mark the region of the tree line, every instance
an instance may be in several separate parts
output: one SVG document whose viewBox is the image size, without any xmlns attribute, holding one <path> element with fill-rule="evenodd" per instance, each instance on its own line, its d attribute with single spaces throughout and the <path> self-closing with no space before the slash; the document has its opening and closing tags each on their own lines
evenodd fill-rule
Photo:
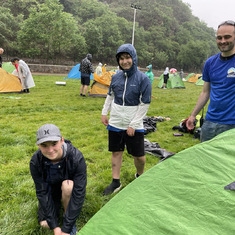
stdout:
<svg viewBox="0 0 235 235">
<path fill-rule="evenodd" d="M 0 34 L 0 47 L 3 47 L 9 56 L 16 56 L 30 58 L 31 60 L 40 61 L 46 63 L 60 64 L 68 61 L 79 62 L 88 52 L 93 55 L 94 61 L 109 64 L 116 64 L 115 57 L 116 51 L 119 46 L 124 43 L 131 43 L 132 41 L 134 10 L 131 6 L 133 0 L 28 0 L 21 0 L 15 1 L 3 0 L 0 6 L 1 15 Z M 208 28 L 206 24 L 193 15 L 189 6 L 180 0 L 137 0 L 133 3 L 140 6 L 142 10 L 136 10 L 136 15 L 134 41 L 134 45 L 137 51 L 139 66 L 145 66 L 152 63 L 154 69 L 162 69 L 166 67 L 176 67 L 180 69 L 197 71 L 201 70 L 206 59 L 213 54 L 218 52 L 215 41 L 215 32 L 213 28 Z"/>
</svg>

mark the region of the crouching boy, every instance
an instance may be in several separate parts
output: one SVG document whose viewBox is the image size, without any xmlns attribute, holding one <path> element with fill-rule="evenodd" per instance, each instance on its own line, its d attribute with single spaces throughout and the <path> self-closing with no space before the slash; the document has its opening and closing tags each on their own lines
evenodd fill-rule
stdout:
<svg viewBox="0 0 235 235">
<path fill-rule="evenodd" d="M 86 164 L 82 153 L 72 145 L 70 141 L 63 138 L 58 127 L 52 124 L 45 124 L 38 129 L 37 134 L 37 144 L 39 148 L 32 157 L 30 163 L 30 171 L 35 184 L 37 198 L 39 202 L 38 217 L 39 224 L 43 227 L 49 228 L 53 230 L 55 235 L 72 235 L 77 233 L 75 224 L 84 203 L 86 186 L 87 181 Z M 63 223 L 61 227 L 59 225 L 59 218 L 61 207 L 61 201 L 63 208 Z"/>
</svg>

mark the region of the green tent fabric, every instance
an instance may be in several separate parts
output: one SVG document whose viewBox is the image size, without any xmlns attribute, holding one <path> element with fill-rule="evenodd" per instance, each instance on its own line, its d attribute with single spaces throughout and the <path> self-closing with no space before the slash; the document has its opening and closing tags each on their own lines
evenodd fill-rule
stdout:
<svg viewBox="0 0 235 235">
<path fill-rule="evenodd" d="M 203 86 L 204 84 L 204 80 L 203 82 L 202 75 L 195 84 L 196 85 Z"/>
<path fill-rule="evenodd" d="M 185 88 L 184 82 L 182 80 L 178 74 L 178 73 L 171 74 L 170 72 L 169 77 L 169 78 L 167 82 L 167 86 L 165 86 L 169 89 L 181 88 Z M 160 81 L 159 82 L 157 87 L 160 88 L 162 88 L 164 80 L 163 73 L 159 78 Z"/>
<path fill-rule="evenodd" d="M 223 133 L 211 140 L 203 143 L 198 144 L 179 153 L 163 161 L 156 165 L 125 187 L 91 218 L 85 226 L 79 231 L 78 235 L 144 235 L 167 235 L 171 234 L 178 235 L 235 235 L 235 211 L 234 207 L 235 201 L 235 191 L 225 190 L 224 187 L 235 180 L 235 147 L 234 143 L 235 135 L 235 129 Z"/>
<path fill-rule="evenodd" d="M 185 80 L 187 80 L 196 73 L 190 73 L 186 76 Z"/>
<path fill-rule="evenodd" d="M 11 62 L 6 62 L 2 64 L 2 68 L 9 73 L 11 73 L 16 69 L 14 65 L 13 66 Z"/>
</svg>

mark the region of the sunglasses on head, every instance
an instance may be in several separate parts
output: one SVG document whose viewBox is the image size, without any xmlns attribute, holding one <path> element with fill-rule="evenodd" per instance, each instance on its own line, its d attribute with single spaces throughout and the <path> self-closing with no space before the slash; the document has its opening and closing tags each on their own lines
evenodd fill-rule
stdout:
<svg viewBox="0 0 235 235">
<path fill-rule="evenodd" d="M 219 24 L 218 28 L 222 26 L 223 25 L 231 25 L 235 26 L 235 22 L 231 20 L 226 20 L 228 21 L 225 21 L 220 24 Z"/>
</svg>

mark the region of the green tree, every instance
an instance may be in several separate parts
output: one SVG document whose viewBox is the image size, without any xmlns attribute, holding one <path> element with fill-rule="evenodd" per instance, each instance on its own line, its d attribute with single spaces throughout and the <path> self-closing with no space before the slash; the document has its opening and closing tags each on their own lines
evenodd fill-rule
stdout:
<svg viewBox="0 0 235 235">
<path fill-rule="evenodd" d="M 198 40 L 196 41 L 190 41 L 185 45 L 182 46 L 179 53 L 177 57 L 178 62 L 184 70 L 189 70 L 196 71 L 201 70 L 205 61 L 208 57 L 209 49 L 209 45 L 204 42 Z"/>
<path fill-rule="evenodd" d="M 121 44 L 125 43 L 126 33 L 122 35 L 122 26 L 129 22 L 122 18 L 116 17 L 115 13 L 108 12 L 110 14 L 106 14 L 101 17 L 96 18 L 95 20 L 91 20 L 84 24 L 85 31 L 84 31 L 83 35 L 88 43 L 89 47 L 91 51 L 95 52 L 94 56 L 97 58 L 102 58 L 107 61 L 111 62 L 115 62 L 115 54 L 117 49 Z M 94 47 L 97 46 L 97 48 Z"/>
<path fill-rule="evenodd" d="M 92 54 L 93 56 L 97 57 L 98 61 L 99 60 L 102 58 L 98 55 L 102 54 L 103 42 L 103 40 L 102 27 L 96 24 L 92 21 L 88 21 L 83 25 L 84 29 L 84 33 L 83 34 L 86 39 L 87 44 L 87 48 L 88 52 Z"/>
<path fill-rule="evenodd" d="M 11 10 L 4 7 L 0 7 L 1 16 L 0 27 L 0 45 L 5 49 L 7 53 L 10 51 L 14 50 L 14 42 L 16 38 L 18 27 L 19 29 L 19 23 L 22 22 L 23 18 L 23 16 L 21 15 L 16 16 L 18 17 L 14 17 L 10 11 Z"/>
<path fill-rule="evenodd" d="M 123 43 L 131 43 L 132 39 L 133 15 L 134 11 L 131 7 L 132 0 L 20 0 L 16 1 L 8 0 L 4 0 L 0 2 L 0 6 L 5 8 L 1 10 L 0 35 L 0 42 L 7 47 L 10 52 L 14 55 L 17 48 L 19 56 L 43 58 L 50 59 L 67 58 L 75 60 L 79 60 L 88 52 L 92 53 L 95 61 L 99 60 L 105 63 L 116 63 L 115 58 L 116 49 Z M 134 4 L 140 6 L 142 10 L 137 10 L 136 15 L 136 21 L 134 47 L 135 45 L 138 55 L 138 61 L 140 65 L 146 66 L 146 63 L 151 63 L 159 69 L 163 69 L 165 65 L 177 67 L 185 60 L 182 57 L 183 50 L 190 41 L 198 41 L 203 42 L 206 48 L 206 55 L 195 54 L 199 57 L 198 59 L 203 61 L 208 57 L 218 52 L 215 41 L 215 32 L 213 28 L 208 28 L 206 24 L 193 15 L 189 5 L 184 3 L 180 0 L 135 0 Z M 17 33 L 19 40 L 14 40 Z M 18 24 L 24 20 L 23 24 Z"/>
<path fill-rule="evenodd" d="M 108 5 L 102 3 L 96 0 L 60 0 L 61 4 L 63 4 L 65 8 L 65 11 L 70 13 L 82 24 L 92 19 L 94 20 L 95 19 L 103 15 L 104 14 L 108 14 L 106 13 L 111 12 Z"/>
<path fill-rule="evenodd" d="M 21 29 L 18 33 L 19 49 L 24 52 L 24 55 L 30 57 L 38 57 L 47 59 L 51 59 L 55 61 L 69 54 L 72 50 L 76 50 L 78 54 L 77 57 L 81 57 L 84 53 L 86 49 L 86 45 L 84 39 L 79 32 L 77 23 L 72 15 L 68 13 L 63 12 L 63 6 L 59 4 L 59 0 L 45 0 L 46 3 L 40 4 L 36 7 L 32 8 L 30 12 L 29 18 L 24 21 L 21 26 Z"/>
<path fill-rule="evenodd" d="M 159 68 L 164 68 L 168 66 L 169 57 L 168 56 L 164 51 L 159 51 L 161 52 L 156 53 L 154 57 L 155 59 L 156 67 Z"/>
</svg>

